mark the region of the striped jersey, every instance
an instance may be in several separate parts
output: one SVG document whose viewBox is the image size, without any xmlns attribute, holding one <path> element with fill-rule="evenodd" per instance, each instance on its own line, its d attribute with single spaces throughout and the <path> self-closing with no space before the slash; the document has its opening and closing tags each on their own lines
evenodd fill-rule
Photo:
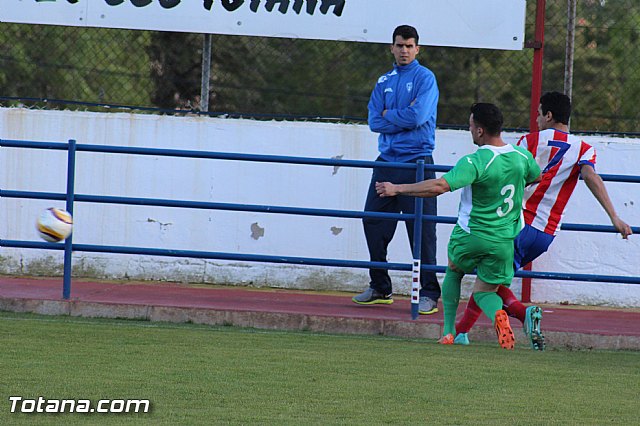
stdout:
<svg viewBox="0 0 640 426">
<path fill-rule="evenodd" d="M 595 168 L 596 156 L 595 149 L 576 136 L 553 129 L 547 129 L 542 131 L 528 134 L 524 136 L 518 141 L 517 145 L 526 149 L 531 153 L 542 170 L 541 181 L 526 188 L 523 203 L 525 222 L 533 227 L 550 235 L 556 235 L 560 228 L 566 206 L 576 186 L 580 173 L 581 166 L 586 164 Z"/>
<path fill-rule="evenodd" d="M 531 154 L 522 148 L 509 145 L 499 147 L 487 145 L 478 148 L 475 153 L 462 157 L 453 168 L 441 177 L 449 184 L 451 192 L 462 188 L 457 225 L 465 231 L 491 241 L 514 240 L 524 225 L 522 219 L 522 203 L 525 184 L 537 179 L 540 174 L 540 169 Z"/>
</svg>

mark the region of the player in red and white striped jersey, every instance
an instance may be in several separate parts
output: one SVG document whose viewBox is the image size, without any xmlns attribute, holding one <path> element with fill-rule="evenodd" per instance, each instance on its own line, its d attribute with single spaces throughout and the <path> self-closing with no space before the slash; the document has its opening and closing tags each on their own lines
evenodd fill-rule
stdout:
<svg viewBox="0 0 640 426">
<path fill-rule="evenodd" d="M 523 204 L 526 223 L 541 231 L 551 235 L 557 235 L 566 205 L 577 183 L 582 167 L 588 165 L 591 170 L 595 169 L 596 155 L 594 148 L 577 137 L 564 131 L 550 128 L 523 136 L 519 141 L 517 145 L 530 151 L 543 171 L 541 181 L 528 187 L 525 191 L 525 195 Z"/>
<path fill-rule="evenodd" d="M 531 152 L 542 171 L 541 180 L 525 189 L 523 208 L 525 226 L 514 242 L 514 269 L 519 269 L 546 252 L 560 228 L 566 206 L 581 176 L 589 189 L 608 215 L 614 228 L 626 239 L 632 232 L 630 226 L 618 217 L 601 178 L 595 171 L 596 153 L 593 147 L 576 136 L 569 134 L 568 124 L 571 111 L 571 105 L 569 97 L 558 92 L 548 92 L 541 97 L 538 109 L 537 125 L 540 131 L 524 135 L 517 144 Z M 501 286 L 498 291 L 503 300 L 507 312 L 523 322 L 525 332 L 530 339 L 532 349 L 544 350 L 544 339 L 539 328 L 543 310 L 536 306 L 525 307 L 507 287 Z M 456 326 L 456 341 L 463 344 L 468 343 L 467 333 L 482 313 L 471 297 L 463 316 Z"/>
</svg>

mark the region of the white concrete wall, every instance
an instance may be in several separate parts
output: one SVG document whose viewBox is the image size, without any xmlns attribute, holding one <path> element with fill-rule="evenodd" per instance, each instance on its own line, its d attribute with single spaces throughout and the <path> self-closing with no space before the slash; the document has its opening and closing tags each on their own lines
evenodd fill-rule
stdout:
<svg viewBox="0 0 640 426">
<path fill-rule="evenodd" d="M 211 118 L 10 109 L 0 109 L 0 138 L 42 141 L 65 141 L 72 138 L 83 144 L 118 145 L 361 160 L 373 160 L 377 154 L 376 138 L 365 125 L 271 122 Z M 105 154 L 78 152 L 76 167 L 76 193 L 349 210 L 362 210 L 370 174 L 368 169 L 294 165 Z M 74 243 L 360 260 L 369 260 L 360 220 L 289 215 L 75 203 Z M 360 291 L 368 285 L 367 270 L 358 269 L 107 254 L 74 253 L 74 275 L 93 278 L 164 280 L 224 284 Z M 535 262 L 534 270 L 640 276 L 640 235 L 625 241 L 613 234 L 564 232 L 559 236 L 549 252 Z M 65 192 L 66 152 L 5 148 L 0 148 L 0 185 L 4 189 Z M 640 307 L 640 285 L 534 280 L 532 295 L 533 301 Z M 0 239 L 37 240 L 33 222 L 40 210 L 52 205 L 63 207 L 63 202 L 5 199 L 0 202 Z M 584 138 L 598 148 L 598 172 L 614 174 L 639 174 L 640 144 L 638 140 L 595 136 Z M 49 275 L 61 272 L 62 253 L 55 251 L 3 248 L 0 257 L 1 274 Z M 608 224 L 608 218 L 581 182 L 568 208 L 566 222 Z M 621 216 L 634 226 L 640 226 L 640 185 L 608 182 L 609 192 Z M 474 149 L 466 132 L 442 130 L 437 133 L 436 163 L 449 165 Z M 403 226 L 390 246 L 389 262 L 410 263 L 411 254 Z M 439 197 L 439 215 L 456 216 L 459 196 L 455 193 Z M 438 225 L 438 264 L 446 265 L 446 246 L 452 225 Z M 409 273 L 398 272 L 394 274 L 396 293 L 408 292 Z M 519 135 L 506 134 L 507 141 L 514 142 Z M 520 285 L 517 279 L 513 287 L 518 293 Z"/>
</svg>

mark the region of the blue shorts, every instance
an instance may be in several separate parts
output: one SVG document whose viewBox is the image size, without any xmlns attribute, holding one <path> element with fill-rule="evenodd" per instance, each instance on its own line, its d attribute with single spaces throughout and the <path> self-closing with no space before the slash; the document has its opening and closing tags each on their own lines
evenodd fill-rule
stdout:
<svg viewBox="0 0 640 426">
<path fill-rule="evenodd" d="M 518 270 L 523 266 L 525 266 L 548 250 L 548 248 L 554 240 L 555 236 L 543 232 L 534 228 L 527 224 L 521 231 L 514 241 L 514 269 Z"/>
</svg>

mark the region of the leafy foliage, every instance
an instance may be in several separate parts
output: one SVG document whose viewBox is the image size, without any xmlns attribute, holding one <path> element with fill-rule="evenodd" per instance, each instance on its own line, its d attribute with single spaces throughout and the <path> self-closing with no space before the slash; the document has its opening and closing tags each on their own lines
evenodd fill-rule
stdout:
<svg viewBox="0 0 640 426">
<path fill-rule="evenodd" d="M 149 104 L 150 82 L 147 78 L 149 60 L 142 47 L 149 41 L 149 33 L 106 29 L 90 29 L 33 25 L 0 24 L 0 78 L 1 96 L 42 98 L 94 102 L 113 102 L 142 105 Z"/>
</svg>

